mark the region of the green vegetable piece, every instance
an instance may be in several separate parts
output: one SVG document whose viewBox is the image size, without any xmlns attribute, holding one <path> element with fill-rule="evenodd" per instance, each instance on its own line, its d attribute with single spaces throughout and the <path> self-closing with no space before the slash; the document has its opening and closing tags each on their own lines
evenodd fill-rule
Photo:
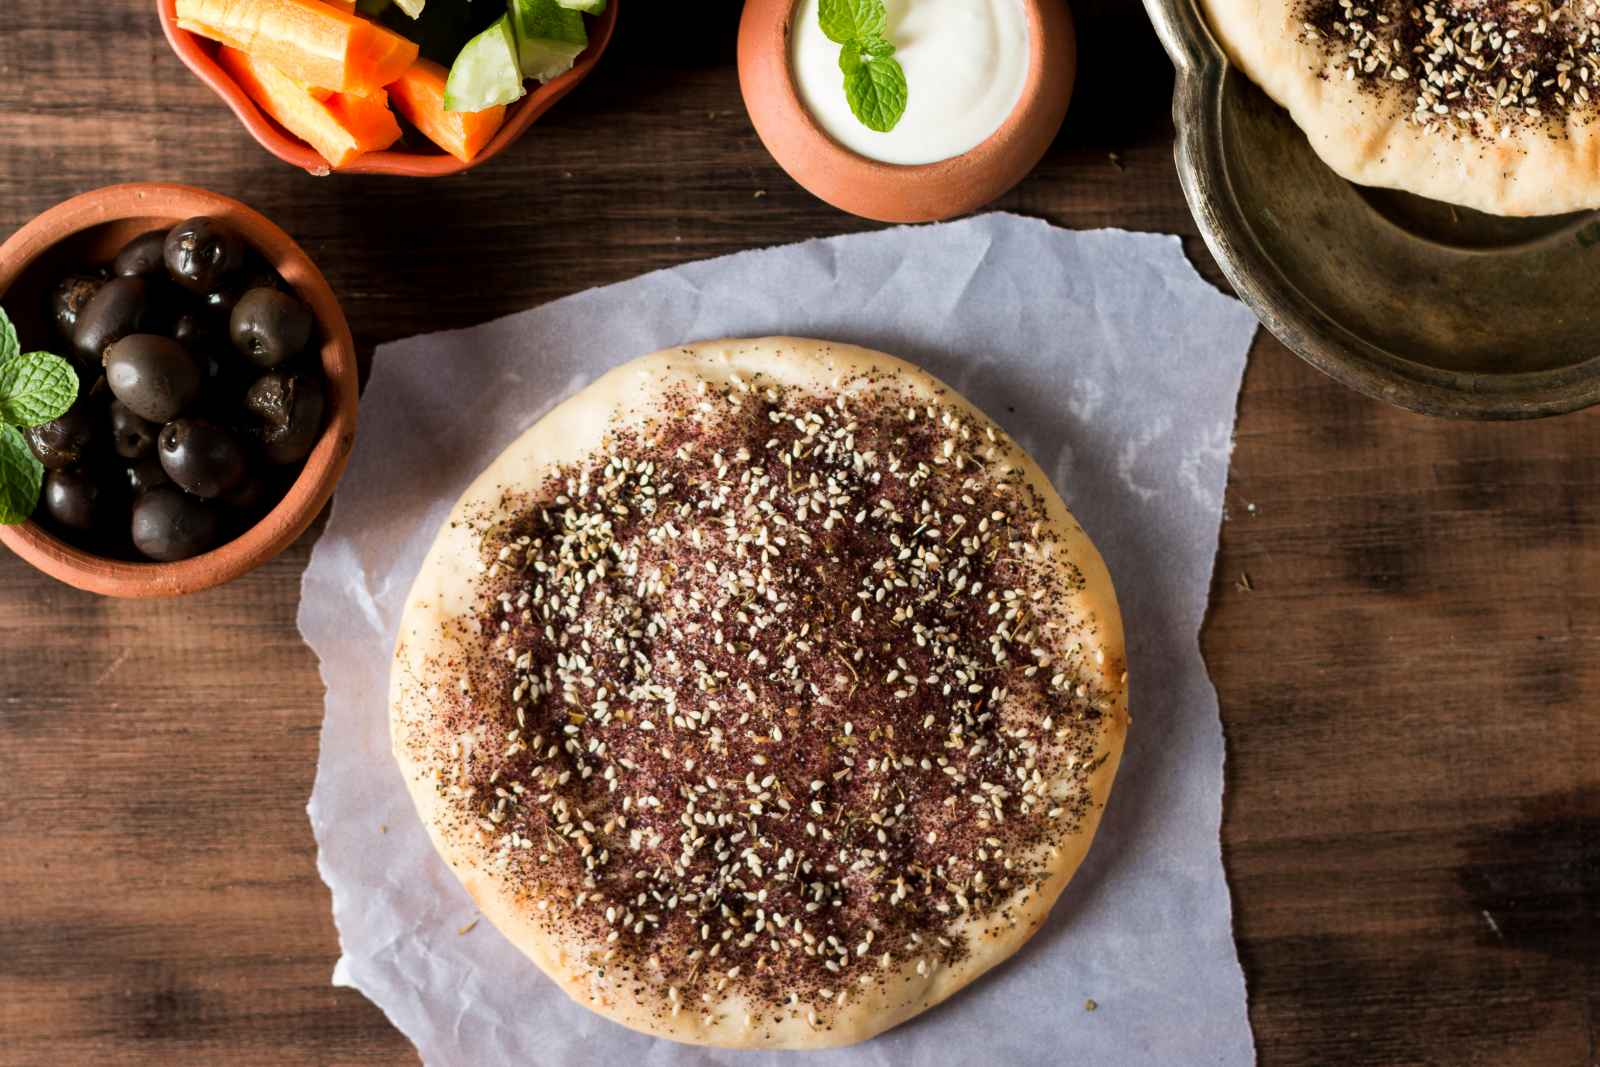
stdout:
<svg viewBox="0 0 1600 1067">
<path fill-rule="evenodd" d="M 582 12 L 562 4 L 557 0 L 509 0 L 510 13 L 517 42 L 520 66 L 524 77 L 546 82 L 571 69 L 577 57 L 587 46 L 588 41 Z"/>
<path fill-rule="evenodd" d="M 426 0 L 393 0 L 393 3 L 412 19 L 416 19 L 420 17 L 426 5 Z"/>
<path fill-rule="evenodd" d="M 13 525 L 27 521 L 37 504 L 45 469 L 28 447 L 20 432 L 12 426 L 0 424 L 0 524 Z"/>
<path fill-rule="evenodd" d="M 561 7 L 592 15 L 598 15 L 604 13 L 606 6 L 606 0 L 556 0 Z"/>
<path fill-rule="evenodd" d="M 456 57 L 446 81 L 444 104 L 446 111 L 476 112 L 498 105 L 510 104 L 524 95 L 523 76 L 517 57 L 517 47 L 509 16 L 501 16 L 495 23 L 467 43 Z"/>
<path fill-rule="evenodd" d="M 887 13 L 883 0 L 819 0 L 819 20 L 822 30 L 829 39 L 841 45 L 863 38 L 881 38 L 887 27 Z"/>
<path fill-rule="evenodd" d="M 58 356 L 43 352 L 33 352 L 13 356 L 0 364 L 0 421 L 18 427 L 32 427 L 56 418 L 65 413 L 77 398 L 78 382 L 76 373 L 70 363 Z"/>
</svg>

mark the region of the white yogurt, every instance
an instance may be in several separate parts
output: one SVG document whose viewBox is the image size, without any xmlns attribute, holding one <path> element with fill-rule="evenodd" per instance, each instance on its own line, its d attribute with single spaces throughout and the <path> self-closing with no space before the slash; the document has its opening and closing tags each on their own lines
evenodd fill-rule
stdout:
<svg viewBox="0 0 1600 1067">
<path fill-rule="evenodd" d="M 823 130 L 839 143 L 863 156 L 892 164 L 923 164 L 955 157 L 982 143 L 1000 127 L 1019 102 L 1029 67 L 1029 33 L 1022 0 L 887 0 L 887 35 L 905 72 L 909 103 L 896 127 L 884 134 L 865 127 L 850 110 L 839 65 L 840 46 L 827 38 L 818 24 L 818 0 L 798 0 L 792 22 L 791 62 L 799 98 Z"/>
</svg>

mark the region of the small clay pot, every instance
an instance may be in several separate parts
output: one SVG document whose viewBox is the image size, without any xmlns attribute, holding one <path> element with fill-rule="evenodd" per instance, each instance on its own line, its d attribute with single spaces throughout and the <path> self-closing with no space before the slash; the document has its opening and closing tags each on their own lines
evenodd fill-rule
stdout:
<svg viewBox="0 0 1600 1067">
<path fill-rule="evenodd" d="M 493 157 L 520 138 L 539 117 L 586 78 L 609 43 L 616 23 L 618 0 L 609 0 L 603 13 L 588 21 L 589 43 L 571 70 L 535 88 L 508 109 L 504 123 L 470 164 L 442 151 L 428 152 L 385 150 L 364 154 L 337 173 L 371 173 L 418 177 L 436 177 L 460 173 Z M 327 161 L 261 110 L 252 99 L 216 61 L 217 44 L 178 27 L 175 0 L 155 0 L 161 26 L 177 57 L 227 104 L 259 144 L 279 159 L 319 176 L 332 173 Z"/>
<path fill-rule="evenodd" d="M 178 596 L 223 584 L 267 562 L 300 536 L 320 513 L 344 469 L 354 441 L 358 403 L 358 367 L 351 333 L 334 293 L 314 264 L 291 238 L 262 215 L 234 200 L 190 186 L 139 183 L 107 187 L 75 197 L 39 215 L 0 245 L 0 301 L 11 314 L 24 340 L 55 336 L 44 318 L 50 286 L 74 269 L 109 261 L 131 238 L 199 215 L 226 221 L 252 245 L 315 314 L 322 343 L 319 356 L 327 384 L 328 421 L 304 466 L 284 497 L 256 525 L 210 552 L 175 563 L 134 562 L 100 557 L 60 541 L 34 522 L 0 527 L 0 542 L 38 569 L 74 587 L 109 596 L 135 598 Z"/>
<path fill-rule="evenodd" d="M 1076 48 L 1072 19 L 1063 0 L 1020 0 L 1026 12 L 1029 31 L 1029 69 L 1020 100 L 1008 118 L 988 139 L 961 155 L 933 163 L 911 166 L 877 162 L 842 146 L 824 132 L 801 101 L 790 67 L 790 33 L 797 0 L 746 0 L 739 33 L 738 62 L 742 94 L 753 125 L 766 148 L 784 170 L 811 193 L 842 210 L 886 223 L 939 221 L 976 210 L 1015 186 L 1041 159 L 1062 124 L 1069 103 L 1076 73 Z"/>
</svg>

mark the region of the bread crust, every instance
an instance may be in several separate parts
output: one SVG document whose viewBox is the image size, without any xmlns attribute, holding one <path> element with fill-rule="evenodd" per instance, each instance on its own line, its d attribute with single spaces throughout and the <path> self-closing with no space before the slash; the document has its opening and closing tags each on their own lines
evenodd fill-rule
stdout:
<svg viewBox="0 0 1600 1067">
<path fill-rule="evenodd" d="M 1506 123 L 1504 136 L 1483 136 L 1464 125 L 1445 123 L 1431 130 L 1412 120 L 1399 86 L 1377 89 L 1370 83 L 1344 76 L 1348 58 L 1305 31 L 1299 0 L 1200 0 L 1212 28 L 1230 61 L 1290 113 L 1319 157 L 1340 176 L 1362 185 L 1397 189 L 1498 215 L 1523 216 L 1557 214 L 1600 207 L 1600 133 L 1591 113 L 1578 110 L 1537 123 Z"/>
<path fill-rule="evenodd" d="M 435 778 L 450 742 L 436 726 L 439 668 L 468 634 L 480 517 L 495 508 L 505 485 L 537 486 L 556 468 L 591 456 L 616 422 L 641 420 L 677 385 L 754 378 L 816 390 L 861 375 L 889 375 L 920 398 L 958 407 L 986 427 L 992 424 L 959 394 L 916 367 L 884 354 L 847 345 L 777 337 L 709 342 L 658 352 L 614 369 L 547 414 L 486 469 L 456 504 L 422 566 L 403 614 L 390 682 L 392 748 L 417 809 L 436 847 L 487 918 L 575 1001 L 627 1027 L 682 1042 L 736 1048 L 819 1048 L 850 1044 L 880 1033 L 939 1003 L 1016 951 L 1038 929 L 1081 862 L 1092 840 L 1121 757 L 1129 722 L 1122 624 L 1109 574 L 1096 550 L 1039 467 L 1017 447 L 1010 457 L 1047 507 L 1049 527 L 1039 540 L 1055 544 L 1053 559 L 1082 573 L 1081 589 L 1058 609 L 1079 622 L 1101 668 L 1097 682 L 1106 694 L 1085 812 L 1075 831 L 1059 838 L 1043 861 L 1046 877 L 1022 887 L 986 920 L 969 916 L 950 928 L 970 936 L 971 951 L 954 963 L 937 965 L 922 975 L 909 959 L 840 1005 L 802 1001 L 779 1013 L 753 1009 L 737 985 L 716 1001 L 679 1012 L 647 987 L 604 976 L 586 962 L 597 946 L 572 930 L 561 933 L 537 918 L 531 903 L 483 862 L 484 843 L 454 815 Z"/>
</svg>

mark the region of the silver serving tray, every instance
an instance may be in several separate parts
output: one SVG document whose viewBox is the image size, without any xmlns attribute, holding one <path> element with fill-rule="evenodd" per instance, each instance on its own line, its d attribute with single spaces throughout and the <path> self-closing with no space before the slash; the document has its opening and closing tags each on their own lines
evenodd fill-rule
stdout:
<svg viewBox="0 0 1600 1067">
<path fill-rule="evenodd" d="M 1175 155 L 1181 184 L 1200 231 L 1228 280 L 1271 332 L 1307 362 L 1355 390 L 1406 408 L 1435 415 L 1489 419 L 1531 418 L 1574 410 L 1600 401 L 1600 213 L 1515 219 L 1492 216 L 1391 190 L 1358 187 L 1337 176 L 1320 161 L 1289 116 L 1225 59 L 1195 0 L 1144 0 L 1159 36 L 1178 70 L 1173 109 L 1177 132 Z"/>
</svg>

